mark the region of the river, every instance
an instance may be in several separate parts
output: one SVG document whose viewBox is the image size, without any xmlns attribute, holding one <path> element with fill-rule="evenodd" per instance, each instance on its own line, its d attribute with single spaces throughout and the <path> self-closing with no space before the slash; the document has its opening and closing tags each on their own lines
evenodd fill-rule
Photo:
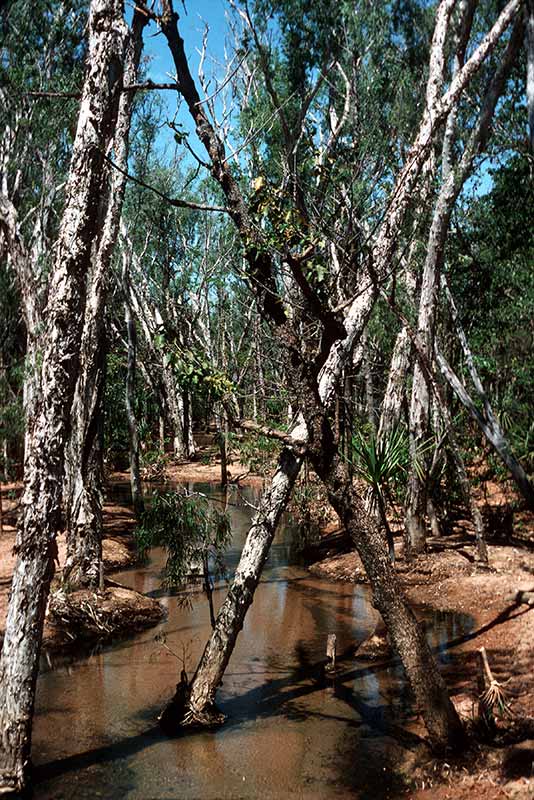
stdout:
<svg viewBox="0 0 534 800">
<path fill-rule="evenodd" d="M 390 663 L 371 666 L 353 656 L 357 645 L 371 634 L 378 620 L 365 586 L 326 582 L 309 575 L 294 549 L 295 529 L 287 518 L 281 526 L 218 696 L 219 707 L 228 717 L 227 724 L 213 732 L 190 731 L 172 740 L 161 734 L 155 718 L 172 694 L 184 659 L 190 675 L 210 632 L 208 606 L 203 594 L 184 606 L 182 594 L 162 592 L 161 579 L 164 551 L 153 550 L 148 564 L 113 575 L 118 582 L 158 598 L 167 607 L 168 618 L 157 627 L 75 659 L 60 658 L 48 663 L 39 678 L 34 729 L 35 797 L 44 799 L 123 798 L 134 800 L 249 798 L 374 798 L 394 796 L 403 786 L 397 768 L 418 745 L 417 738 L 402 727 L 411 714 L 410 695 L 398 666 Z M 247 486 L 243 496 L 231 489 L 228 509 L 232 521 L 233 537 L 227 560 L 230 570 L 236 565 L 258 492 Z M 426 618 L 428 635 L 435 650 L 446 658 L 446 642 L 469 631 L 470 618 L 442 614 Z M 341 661 L 336 682 L 323 676 L 327 634 L 335 632 Z M 195 485 L 190 488 L 204 491 L 220 502 L 215 486 Z M 217 606 L 225 596 L 224 585 L 213 594 Z M 163 633 L 172 655 L 155 637 Z"/>
</svg>

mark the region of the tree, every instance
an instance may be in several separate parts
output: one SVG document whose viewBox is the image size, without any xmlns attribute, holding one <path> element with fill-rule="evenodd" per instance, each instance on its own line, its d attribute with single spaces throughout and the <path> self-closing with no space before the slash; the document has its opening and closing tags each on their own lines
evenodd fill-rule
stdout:
<svg viewBox="0 0 534 800">
<path fill-rule="evenodd" d="M 307 233 L 304 240 L 289 228 L 274 227 L 278 213 L 275 194 L 267 198 L 276 244 L 298 290 L 303 309 L 301 322 L 315 321 L 320 338 L 314 338 L 315 351 L 303 343 L 296 320 L 286 313 L 275 279 L 276 260 L 252 222 L 256 211 L 246 200 L 227 165 L 223 143 L 207 117 L 187 65 L 182 40 L 177 29 L 177 15 L 167 1 L 158 20 L 173 55 L 178 85 L 196 125 L 197 133 L 211 160 L 211 172 L 224 194 L 228 212 L 240 234 L 250 282 L 260 307 L 288 357 L 291 388 L 297 398 L 302 419 L 289 436 L 297 453 L 304 448 L 321 480 L 325 483 L 329 499 L 354 539 L 372 583 L 375 601 L 384 618 L 414 690 L 432 738 L 438 745 L 457 740 L 461 727 L 419 627 L 403 600 L 375 523 L 366 516 L 339 455 L 326 410 L 343 367 L 361 333 L 374 301 L 373 284 L 383 276 L 395 251 L 413 191 L 433 143 L 435 132 L 517 11 L 518 3 L 508 4 L 489 33 L 442 96 L 438 76 L 452 3 L 443 2 L 438 9 L 430 63 L 429 89 L 426 110 L 403 167 L 398 171 L 387 211 L 375 235 L 366 264 L 372 286 L 347 302 L 342 319 L 321 296 L 320 277 L 311 258 L 320 256 L 321 249 Z M 284 507 L 301 461 L 287 448 L 251 530 L 228 597 L 219 613 L 214 634 L 207 646 L 191 686 L 190 708 L 201 713 L 209 708 L 256 587 L 279 516 Z M 298 212 L 309 222 L 298 191 L 291 196 Z M 267 85 L 283 127 L 283 116 L 275 95 Z M 256 209 L 265 208 L 265 200 L 260 197 Z M 288 164 L 289 180 L 295 168 Z M 258 182 L 257 192 L 266 184 Z"/>
<path fill-rule="evenodd" d="M 103 155 L 116 115 L 126 29 L 122 14 L 122 4 L 114 0 L 93 0 L 90 12 L 88 66 L 84 83 L 62 218 L 60 225 L 46 317 L 46 331 L 41 337 L 42 359 L 40 392 L 27 424 L 28 441 L 25 459 L 23 517 L 17 538 L 17 557 L 0 664 L 0 707 L 1 737 L 0 760 L 0 792 L 20 792 L 26 784 L 31 742 L 32 715 L 46 602 L 57 556 L 56 535 L 60 525 L 64 454 L 69 417 L 77 374 L 86 278 L 90 264 L 92 242 L 98 229 L 98 203 L 103 177 Z M 8 243 L 12 250 L 17 248 L 16 231 L 8 231 Z"/>
<path fill-rule="evenodd" d="M 63 578 L 72 587 L 83 585 L 98 586 L 102 557 L 102 437 L 103 391 L 105 368 L 105 336 L 104 321 L 107 291 L 110 279 L 110 267 L 118 235 L 126 182 L 124 171 L 128 164 L 129 135 L 134 92 L 121 92 L 115 127 L 112 134 L 113 155 L 117 166 L 110 171 L 106 202 L 101 200 L 105 215 L 89 276 L 78 374 L 71 415 L 71 430 L 66 459 L 67 556 Z M 134 11 L 131 33 L 127 43 L 124 67 L 124 84 L 131 85 L 136 82 L 142 47 L 143 29 L 147 22 L 146 16 Z"/>
</svg>

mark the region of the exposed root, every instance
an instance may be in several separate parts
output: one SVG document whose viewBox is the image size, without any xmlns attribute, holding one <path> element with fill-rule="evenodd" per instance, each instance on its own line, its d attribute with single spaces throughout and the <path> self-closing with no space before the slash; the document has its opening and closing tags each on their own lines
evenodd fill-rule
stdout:
<svg viewBox="0 0 534 800">
<path fill-rule="evenodd" d="M 185 728 L 189 727 L 208 728 L 218 727 L 225 722 L 226 716 L 213 705 L 207 707 L 200 712 L 190 707 L 189 700 L 189 686 L 186 671 L 182 668 L 180 681 L 177 685 L 175 694 L 159 716 L 158 721 L 163 731 L 169 736 L 176 736 Z"/>
<path fill-rule="evenodd" d="M 192 726 L 205 727 L 211 728 L 221 726 L 226 720 L 226 716 L 214 706 L 199 712 L 189 708 L 183 718 L 180 724 L 184 727 Z"/>
</svg>

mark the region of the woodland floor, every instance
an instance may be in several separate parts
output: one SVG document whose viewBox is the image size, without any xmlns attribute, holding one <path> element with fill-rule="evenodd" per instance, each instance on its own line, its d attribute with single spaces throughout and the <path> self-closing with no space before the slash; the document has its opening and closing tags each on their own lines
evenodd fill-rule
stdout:
<svg viewBox="0 0 534 800">
<path fill-rule="evenodd" d="M 473 620 L 473 632 L 448 644 L 449 662 L 443 671 L 454 701 L 463 717 L 469 721 L 476 707 L 479 647 L 485 647 L 494 678 L 502 684 L 509 704 L 510 717 L 498 723 L 499 733 L 492 745 L 476 743 L 461 759 L 431 762 L 414 770 L 410 776 L 417 786 L 409 795 L 420 800 L 455 798 L 462 800 L 509 798 L 534 800 L 534 607 L 515 603 L 517 591 L 534 591 L 534 514 L 523 512 L 514 515 L 512 532 L 520 537 L 512 544 L 500 542 L 489 545 L 489 569 L 477 564 L 472 534 L 466 521 L 460 521 L 451 534 L 438 542 L 430 540 L 429 552 L 409 565 L 403 561 L 401 539 L 395 540 L 398 553 L 397 571 L 407 596 L 416 607 L 469 614 Z M 359 558 L 353 551 L 330 556 L 309 567 L 312 573 L 325 578 L 344 581 L 366 580 Z M 492 506 L 495 514 L 514 500 L 511 489 L 489 484 L 480 493 L 480 503 Z M 356 652 L 378 660 L 389 657 L 389 648 L 382 629 Z"/>
<path fill-rule="evenodd" d="M 105 596 L 96 604 L 93 591 L 81 591 L 70 595 L 68 607 L 62 597 L 61 615 L 64 620 L 70 619 L 70 624 L 54 624 L 49 614 L 45 624 L 43 646 L 45 650 L 58 650 L 78 643 L 82 640 L 89 641 L 107 637 L 116 632 L 135 630 L 157 622 L 163 615 L 158 603 L 121 587 L 106 586 Z M 131 509 L 125 505 L 106 503 L 104 507 L 104 530 L 103 551 L 105 573 L 129 566 L 137 561 L 132 536 L 135 521 Z M 12 575 L 16 559 L 13 549 L 15 544 L 16 524 L 20 502 L 21 484 L 3 484 L 2 489 L 3 515 L 3 532 L 0 538 L 0 639 L 3 635 Z M 63 565 L 66 553 L 65 538 L 62 534 L 58 538 L 59 568 Z M 74 625 L 75 607 L 84 608 L 87 626 Z M 76 637 L 70 629 L 77 630 Z"/>
<path fill-rule="evenodd" d="M 534 590 L 534 515 L 524 512 L 513 516 L 513 532 L 520 538 L 511 545 L 499 540 L 489 545 L 489 570 L 477 564 L 469 525 L 460 519 L 446 539 L 430 542 L 429 552 L 410 565 L 403 562 L 400 538 L 395 541 L 399 556 L 397 570 L 408 597 L 416 606 L 468 614 L 473 618 L 473 631 L 449 645 L 450 660 L 445 670 L 446 681 L 462 714 L 470 716 L 477 690 L 478 648 L 485 646 L 495 678 L 504 685 L 512 716 L 504 722 L 497 742 L 490 745 L 475 744 L 460 760 L 431 761 L 410 772 L 412 781 L 417 787 L 406 794 L 418 800 L 456 798 L 460 800 L 510 798 L 517 800 L 534 800 L 534 608 L 516 603 L 514 599 L 519 590 Z M 106 572 L 132 564 L 136 560 L 131 533 L 135 523 L 130 507 L 117 503 L 106 503 L 104 509 L 105 537 L 103 546 Z M 15 561 L 12 551 L 15 539 L 15 526 L 21 485 L 2 485 L 4 518 L 3 533 L 0 539 L 0 637 L 4 628 L 11 577 Z M 123 588 L 110 586 L 105 597 L 110 619 L 129 630 L 157 621 L 157 610 L 144 605 L 143 596 L 127 598 Z M 348 552 L 330 556 L 310 566 L 311 572 L 324 578 L 346 581 L 365 579 L 356 553 Z M 195 462 L 171 467 L 164 476 L 167 481 L 215 482 L 219 480 L 220 465 Z M 514 498 L 509 488 L 487 483 L 479 498 L 498 519 L 501 508 L 509 508 Z M 381 630 L 364 647 L 367 658 L 388 658 L 388 646 Z M 60 649 L 71 643 L 61 630 L 47 622 L 45 629 L 45 647 Z M 324 543 L 332 540 L 336 549 L 339 538 L 335 523 L 326 528 Z M 127 473 L 113 473 L 110 484 L 128 481 Z M 230 473 L 233 479 L 245 472 L 241 465 L 231 465 Z M 59 559 L 62 564 L 65 554 L 64 536 L 59 538 Z M 135 622 L 122 612 L 136 607 Z M 246 476 L 243 482 L 261 482 L 258 476 Z"/>
</svg>

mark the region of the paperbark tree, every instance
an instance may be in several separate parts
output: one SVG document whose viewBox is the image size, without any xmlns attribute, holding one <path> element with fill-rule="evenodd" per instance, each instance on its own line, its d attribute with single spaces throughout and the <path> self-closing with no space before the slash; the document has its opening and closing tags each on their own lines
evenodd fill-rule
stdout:
<svg viewBox="0 0 534 800">
<path fill-rule="evenodd" d="M 64 569 L 64 578 L 71 586 L 98 585 L 102 555 L 102 482 L 101 427 L 105 373 L 105 330 L 104 319 L 110 267 L 117 239 L 126 183 L 125 171 L 128 163 L 129 137 L 134 92 L 121 92 L 116 125 L 113 131 L 112 150 L 117 169 L 110 168 L 109 185 L 105 198 L 104 222 L 92 262 L 88 285 L 78 374 L 71 415 L 71 432 L 66 454 L 66 495 L 67 557 Z M 125 52 L 124 85 L 131 85 L 136 83 L 142 47 L 143 30 L 148 21 L 145 15 L 135 10 Z"/>
<path fill-rule="evenodd" d="M 198 135 L 210 157 L 212 174 L 224 193 L 229 212 L 241 236 L 251 282 L 263 311 L 273 327 L 291 362 L 302 366 L 304 356 L 300 349 L 301 342 L 292 328 L 273 279 L 272 258 L 258 240 L 245 202 L 228 166 L 224 148 L 206 114 L 188 67 L 172 4 L 165 1 L 159 23 L 169 44 L 177 74 L 177 83 L 195 123 Z M 264 497 L 246 542 L 234 581 L 219 613 L 214 631 L 192 681 L 189 709 L 196 717 L 208 713 L 254 592 L 278 521 L 300 467 L 299 453 L 286 449 L 270 488 Z M 388 210 L 372 245 L 368 268 L 375 281 L 381 279 L 394 253 L 411 196 L 429 152 L 436 131 L 487 54 L 491 51 L 518 8 L 516 1 L 506 6 L 495 25 L 463 68 L 457 74 L 446 93 L 440 97 L 438 72 L 442 63 L 447 26 L 453 3 L 444 1 L 439 7 L 433 44 L 427 105 L 417 136 L 394 186 Z M 459 729 L 458 720 L 414 619 L 410 617 L 395 580 L 388 582 L 387 591 L 381 580 L 381 568 L 375 568 L 377 540 L 362 535 L 355 541 L 370 571 L 375 597 L 388 624 L 395 625 L 394 619 L 404 620 L 410 645 L 405 647 L 398 633 L 392 633 L 411 684 L 424 706 L 421 710 L 433 738 L 441 744 L 456 739 Z M 320 302 L 302 272 L 302 261 L 286 253 L 285 257 L 302 294 L 309 314 L 316 315 L 323 327 L 323 357 L 316 385 L 305 383 L 311 415 L 289 434 L 296 444 L 306 445 L 312 422 L 326 423 L 325 414 L 346 361 L 360 336 L 373 304 L 376 289 L 359 290 L 355 299 L 348 303 L 342 322 Z M 346 510 L 352 503 L 346 477 L 342 476 L 343 509 L 349 525 L 350 514 L 356 515 L 360 509 Z M 325 467 L 321 474 L 334 500 L 336 471 Z M 299 396 L 303 391 L 296 380 L 291 387 Z M 420 688 L 426 679 L 428 683 L 425 692 Z"/>
<path fill-rule="evenodd" d="M 452 164 L 451 153 L 455 136 L 455 112 L 449 115 L 442 150 L 442 170 L 443 182 L 437 197 L 427 244 L 427 250 L 419 305 L 418 326 L 419 341 L 429 359 L 433 357 L 439 295 L 440 274 L 444 261 L 445 247 L 451 214 L 459 194 L 472 170 L 475 158 L 487 143 L 496 106 L 516 57 L 523 30 L 521 15 L 518 16 L 500 63 L 488 84 L 481 111 L 457 165 Z M 421 370 L 420 361 L 415 361 L 410 412 L 410 441 L 413 466 L 409 478 L 405 522 L 409 549 L 414 553 L 421 552 L 425 545 L 426 481 L 419 462 L 418 451 L 430 432 L 430 399 L 428 385 Z M 456 56 L 456 71 L 460 70 L 466 45 L 466 38 L 461 34 Z M 472 10 L 467 5 L 464 15 L 470 16 Z M 479 537 L 483 536 L 482 531 L 478 531 Z"/>
<path fill-rule="evenodd" d="M 436 204 L 428 240 L 419 301 L 418 320 L 418 335 L 427 355 L 432 352 L 438 302 L 439 277 L 444 255 L 445 242 L 448 229 L 448 218 L 446 209 L 452 209 L 445 188 L 451 185 L 446 181 L 451 171 L 451 153 L 456 134 L 457 105 L 453 105 L 448 115 L 442 145 L 442 175 L 443 185 Z M 430 432 L 430 396 L 418 360 L 414 364 L 409 420 L 410 451 L 412 466 L 409 474 L 405 513 L 405 520 L 407 552 L 416 554 L 422 552 L 426 545 L 426 524 L 427 482 L 422 463 L 421 449 Z M 475 4 L 472 0 L 463 0 L 459 3 L 458 12 L 455 52 L 453 66 L 453 80 L 463 65 L 466 48 L 472 23 Z M 439 65 L 440 86 L 444 79 L 444 62 Z M 451 186 L 449 193 L 451 197 L 455 190 Z"/>
<path fill-rule="evenodd" d="M 129 438 L 130 476 L 132 502 L 136 515 L 140 514 L 144 509 L 140 472 L 140 460 L 138 423 L 135 408 L 135 392 L 137 357 L 137 333 L 136 322 L 130 299 L 130 272 L 131 252 L 125 241 L 122 254 L 123 260 L 122 285 L 124 300 L 125 319 L 127 332 L 127 372 L 125 392 L 125 405 L 128 422 Z"/>
<path fill-rule="evenodd" d="M 151 366 L 146 367 L 147 371 L 155 371 L 152 382 L 158 389 L 159 399 L 169 429 L 172 433 L 173 451 L 175 458 L 181 460 L 190 458 L 194 455 L 190 419 L 186 419 L 190 412 L 184 401 L 184 393 L 178 382 L 174 369 L 166 360 L 164 347 L 158 345 L 158 337 L 167 333 L 171 336 L 180 328 L 176 320 L 172 319 L 171 324 L 164 318 L 163 309 L 171 310 L 173 306 L 172 299 L 159 287 L 154 286 L 154 281 L 150 284 L 143 270 L 143 263 L 146 247 L 141 256 L 135 252 L 133 242 L 124 226 L 122 247 L 128 262 L 128 279 L 123 284 L 123 291 L 128 293 L 128 302 L 134 315 L 138 320 L 150 358 Z"/>
<path fill-rule="evenodd" d="M 91 248 L 98 231 L 98 199 L 102 190 L 103 150 L 113 128 L 122 78 L 122 61 L 126 30 L 122 4 L 116 0 L 92 0 L 90 12 L 89 37 L 89 55 L 66 191 L 66 199 L 59 232 L 46 314 L 46 329 L 41 337 L 42 349 L 41 388 L 28 423 L 28 445 L 25 459 L 23 513 L 16 544 L 17 562 L 15 567 L 0 666 L 0 793 L 5 794 L 22 791 L 26 783 L 31 743 L 32 716 L 45 610 L 57 554 L 56 535 L 61 526 L 61 500 L 64 465 L 63 461 L 79 358 L 86 276 L 90 268 Z"/>
</svg>

